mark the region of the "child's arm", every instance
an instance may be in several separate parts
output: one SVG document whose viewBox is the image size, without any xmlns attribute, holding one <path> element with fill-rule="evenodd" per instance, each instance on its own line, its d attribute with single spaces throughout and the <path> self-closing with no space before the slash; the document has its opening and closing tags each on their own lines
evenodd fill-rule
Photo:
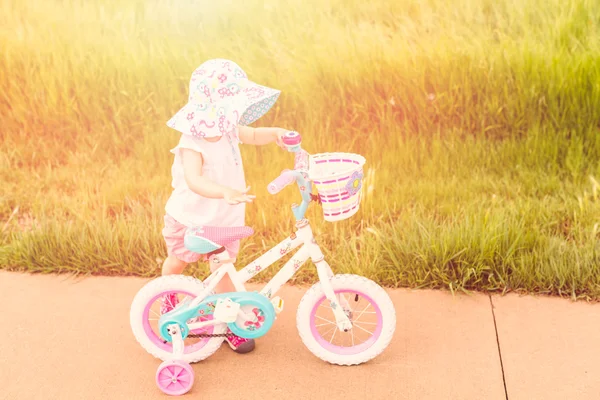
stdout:
<svg viewBox="0 0 600 400">
<path fill-rule="evenodd" d="M 250 188 L 246 188 L 246 190 L 241 192 L 225 186 L 220 185 L 214 182 L 202 175 L 203 159 L 201 153 L 187 148 L 182 148 L 181 153 L 184 171 L 184 177 L 189 188 L 194 192 L 206 198 L 221 199 L 225 199 L 228 203 L 233 205 L 244 202 L 251 203 L 255 196 L 247 194 Z"/>
<path fill-rule="evenodd" d="M 285 135 L 288 131 L 287 129 L 272 127 L 266 127 L 254 128 L 246 126 L 238 126 L 238 134 L 241 142 L 246 144 L 257 145 L 264 145 L 275 142 L 280 146 L 282 146 L 281 137 Z"/>
</svg>

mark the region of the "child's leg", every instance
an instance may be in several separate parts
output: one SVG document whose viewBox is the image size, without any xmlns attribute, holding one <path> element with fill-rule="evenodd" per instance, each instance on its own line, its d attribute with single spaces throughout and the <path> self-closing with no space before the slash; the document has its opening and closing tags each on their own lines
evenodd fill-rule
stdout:
<svg viewBox="0 0 600 400">
<path fill-rule="evenodd" d="M 181 274 L 187 265 L 187 262 L 183 261 L 179 259 L 174 256 L 169 256 L 164 262 L 162 268 L 162 275 Z"/>
<path fill-rule="evenodd" d="M 168 256 L 164 262 L 162 268 L 162 276 L 177 274 L 181 274 L 188 263 L 197 261 L 200 257 L 196 254 L 189 252 L 184 245 L 184 235 L 187 228 L 178 222 L 173 218 L 166 214 L 165 219 L 165 225 L 162 232 L 167 246 Z M 176 293 L 168 293 L 163 296 L 161 307 L 161 314 L 167 313 L 177 306 L 179 299 Z"/>
<path fill-rule="evenodd" d="M 186 249 L 184 243 L 184 237 L 187 227 L 180 223 L 167 214 L 164 218 L 165 224 L 162 233 L 167 247 L 168 257 L 164 262 L 162 268 L 162 275 L 181 274 L 188 263 L 192 263 L 198 261 L 201 257 L 199 254 L 193 253 Z"/>
</svg>

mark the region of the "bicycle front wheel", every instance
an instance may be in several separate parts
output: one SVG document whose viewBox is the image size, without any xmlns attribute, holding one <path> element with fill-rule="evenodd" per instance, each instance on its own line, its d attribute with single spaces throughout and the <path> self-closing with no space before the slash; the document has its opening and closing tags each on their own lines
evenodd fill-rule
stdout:
<svg viewBox="0 0 600 400">
<path fill-rule="evenodd" d="M 371 280 L 357 275 L 344 274 L 333 276 L 330 281 L 339 303 L 342 307 L 352 322 L 353 328 L 347 332 L 340 331 L 335 323 L 335 317 L 328 300 L 323 292 L 321 283 L 314 284 L 302 298 L 297 313 L 297 327 L 302 340 L 305 345 L 315 356 L 329 363 L 341 365 L 355 365 L 364 363 L 376 357 L 386 349 L 395 333 L 396 321 L 395 309 L 389 296 L 384 289 Z"/>
</svg>

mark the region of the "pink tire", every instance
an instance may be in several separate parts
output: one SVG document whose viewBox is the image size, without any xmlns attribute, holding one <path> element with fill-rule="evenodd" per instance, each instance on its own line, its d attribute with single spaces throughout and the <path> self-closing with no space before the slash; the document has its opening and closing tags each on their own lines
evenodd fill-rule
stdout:
<svg viewBox="0 0 600 400">
<path fill-rule="evenodd" d="M 191 366 L 186 362 L 179 360 L 172 360 L 161 363 L 156 372 L 156 382 L 160 390 L 168 395 L 179 396 L 185 394 L 192 388 L 194 381 L 194 372 Z"/>
</svg>

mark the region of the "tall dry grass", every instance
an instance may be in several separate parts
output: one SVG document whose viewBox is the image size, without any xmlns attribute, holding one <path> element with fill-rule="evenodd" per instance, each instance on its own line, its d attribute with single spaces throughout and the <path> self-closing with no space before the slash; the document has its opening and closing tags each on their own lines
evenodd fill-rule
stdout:
<svg viewBox="0 0 600 400">
<path fill-rule="evenodd" d="M 155 275 L 165 251 L 160 233 L 164 203 L 169 194 L 171 148 L 179 138 L 164 123 L 185 101 L 188 79 L 194 68 L 208 58 L 229 57 L 242 66 L 253 80 L 284 91 L 276 106 L 258 125 L 287 127 L 302 132 L 309 152 L 340 151 L 358 152 L 367 158 L 367 179 L 361 212 L 353 219 L 335 224 L 322 223 L 318 207 L 308 213 L 335 271 L 360 273 L 387 285 L 461 289 L 512 290 L 595 297 L 600 294 L 598 231 L 600 213 L 595 176 L 600 176 L 600 3 L 590 0 L 415 1 L 302 0 L 194 1 L 77 1 L 5 1 L 0 4 L 0 184 L 0 263 L 4 269 Z M 248 179 L 259 200 L 248 208 L 247 222 L 259 232 L 244 243 L 243 264 L 291 232 L 292 220 L 288 205 L 297 198 L 292 190 L 274 198 L 266 193 L 266 183 L 293 162 L 288 155 L 268 147 L 243 149 Z M 205 274 L 204 266 L 196 266 L 187 273 Z M 299 280 L 312 278 L 308 269 Z"/>
</svg>

